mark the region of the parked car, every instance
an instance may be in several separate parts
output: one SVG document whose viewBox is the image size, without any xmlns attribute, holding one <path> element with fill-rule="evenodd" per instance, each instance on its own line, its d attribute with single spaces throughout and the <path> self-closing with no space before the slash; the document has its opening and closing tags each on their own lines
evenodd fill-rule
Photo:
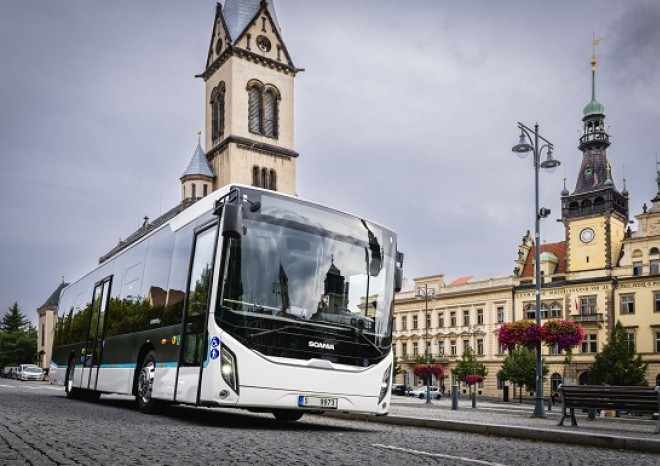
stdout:
<svg viewBox="0 0 660 466">
<path fill-rule="evenodd" d="M 29 364 L 22 364 L 18 371 L 18 379 L 23 380 L 34 380 L 43 381 L 44 377 L 43 370 L 39 367 L 35 365 Z"/>
<path fill-rule="evenodd" d="M 427 390 L 427 386 L 423 386 L 409 392 L 409 396 L 422 399 L 426 398 Z M 438 387 L 433 386 L 429 386 L 429 391 L 431 399 L 442 399 L 442 393 Z"/>
<path fill-rule="evenodd" d="M 393 384 L 392 387 L 392 393 L 393 395 L 406 396 L 407 392 L 413 389 L 410 385 L 406 388 L 407 387 L 403 384 Z"/>
</svg>

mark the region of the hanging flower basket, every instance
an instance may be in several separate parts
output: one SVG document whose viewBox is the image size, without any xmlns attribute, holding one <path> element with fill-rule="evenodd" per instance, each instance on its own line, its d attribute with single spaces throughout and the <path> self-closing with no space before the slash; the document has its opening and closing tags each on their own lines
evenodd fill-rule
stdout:
<svg viewBox="0 0 660 466">
<path fill-rule="evenodd" d="M 501 346 L 505 346 L 510 350 L 518 346 L 532 349 L 536 347 L 537 343 L 542 342 L 544 331 L 542 327 L 531 321 L 524 320 L 515 322 L 503 324 L 499 329 L 498 340 Z"/>
<path fill-rule="evenodd" d="M 572 321 L 560 320 L 552 320 L 545 323 L 543 327 L 544 342 L 549 346 L 557 345 L 559 350 L 569 352 L 575 347 L 581 344 L 584 338 L 584 332 L 580 325 Z"/>
<path fill-rule="evenodd" d="M 474 384 L 483 382 L 484 378 L 483 376 L 479 375 L 470 375 L 466 376 L 465 381 L 468 385 L 474 385 Z"/>
<path fill-rule="evenodd" d="M 436 378 L 441 377 L 444 373 L 444 367 L 440 364 L 418 364 L 414 369 L 414 375 L 420 377 L 426 377 L 433 374 Z"/>
</svg>

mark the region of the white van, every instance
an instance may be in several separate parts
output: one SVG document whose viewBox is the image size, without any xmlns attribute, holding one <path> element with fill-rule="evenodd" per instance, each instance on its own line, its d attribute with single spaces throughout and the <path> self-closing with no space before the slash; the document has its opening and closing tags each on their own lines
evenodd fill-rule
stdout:
<svg viewBox="0 0 660 466">
<path fill-rule="evenodd" d="M 43 381 L 44 377 L 43 370 L 37 366 L 32 364 L 22 364 L 18 370 L 18 380 L 32 380 Z"/>
</svg>

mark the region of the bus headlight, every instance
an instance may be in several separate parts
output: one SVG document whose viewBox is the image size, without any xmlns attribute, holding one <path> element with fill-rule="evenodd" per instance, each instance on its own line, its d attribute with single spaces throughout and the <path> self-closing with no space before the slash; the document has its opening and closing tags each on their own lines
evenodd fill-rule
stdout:
<svg viewBox="0 0 660 466">
<path fill-rule="evenodd" d="M 227 347 L 223 345 L 221 351 L 221 373 L 224 381 L 238 394 L 237 374 L 236 365 L 236 359 L 234 355 Z"/>
<path fill-rule="evenodd" d="M 382 380 L 379 399 L 379 404 L 385 397 L 389 389 L 392 369 L 392 365 L 389 365 L 383 375 Z"/>
</svg>

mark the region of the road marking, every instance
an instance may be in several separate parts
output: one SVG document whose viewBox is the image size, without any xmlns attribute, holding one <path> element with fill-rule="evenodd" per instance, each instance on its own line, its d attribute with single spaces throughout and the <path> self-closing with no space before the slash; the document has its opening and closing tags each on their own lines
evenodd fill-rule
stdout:
<svg viewBox="0 0 660 466">
<path fill-rule="evenodd" d="M 415 450 L 391 445 L 377 444 L 371 445 L 378 448 L 381 448 L 399 451 L 412 454 L 457 460 L 491 466 L 509 466 L 504 464 L 480 460 L 458 456 L 444 454 L 432 453 L 419 450 Z"/>
<path fill-rule="evenodd" d="M 59 391 L 64 390 L 64 387 L 54 386 L 39 386 L 21 385 L 12 385 L 0 384 L 0 387 L 5 388 L 27 389 L 40 390 L 54 390 Z"/>
</svg>

